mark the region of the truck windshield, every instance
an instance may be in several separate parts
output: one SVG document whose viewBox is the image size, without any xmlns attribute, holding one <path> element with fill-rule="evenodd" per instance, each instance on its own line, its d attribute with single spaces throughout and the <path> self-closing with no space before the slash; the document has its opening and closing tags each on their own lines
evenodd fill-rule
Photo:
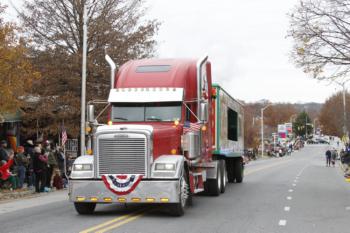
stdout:
<svg viewBox="0 0 350 233">
<path fill-rule="evenodd" d="M 166 102 L 162 103 L 117 103 L 112 105 L 111 118 L 113 122 L 118 122 L 139 121 L 137 122 L 146 121 L 172 121 L 181 119 L 181 102 Z"/>
</svg>

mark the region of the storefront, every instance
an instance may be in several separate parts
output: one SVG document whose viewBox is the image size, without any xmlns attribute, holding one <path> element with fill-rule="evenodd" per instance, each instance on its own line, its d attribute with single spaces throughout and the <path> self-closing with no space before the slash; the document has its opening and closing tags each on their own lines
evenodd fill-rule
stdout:
<svg viewBox="0 0 350 233">
<path fill-rule="evenodd" d="M 21 116 L 20 111 L 15 112 L 17 113 L 5 114 L 1 114 L 0 112 L 0 140 L 7 140 L 9 146 L 14 150 L 19 146 L 20 142 L 20 136 Z"/>
</svg>

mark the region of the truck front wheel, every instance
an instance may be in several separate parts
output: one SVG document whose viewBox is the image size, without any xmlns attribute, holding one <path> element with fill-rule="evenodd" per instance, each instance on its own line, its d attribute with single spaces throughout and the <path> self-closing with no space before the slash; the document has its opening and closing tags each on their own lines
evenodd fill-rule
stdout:
<svg viewBox="0 0 350 233">
<path fill-rule="evenodd" d="M 179 202 L 177 203 L 171 204 L 171 211 L 174 216 L 180 216 L 184 215 L 185 210 L 186 206 L 191 205 L 192 199 L 191 200 L 192 197 L 190 192 L 189 179 L 188 172 L 185 170 L 184 169 L 182 177 L 180 179 L 179 198 Z"/>
<path fill-rule="evenodd" d="M 80 203 L 74 202 L 74 205 L 76 210 L 79 214 L 84 215 L 92 214 L 94 212 L 96 205 L 96 203 Z"/>
</svg>

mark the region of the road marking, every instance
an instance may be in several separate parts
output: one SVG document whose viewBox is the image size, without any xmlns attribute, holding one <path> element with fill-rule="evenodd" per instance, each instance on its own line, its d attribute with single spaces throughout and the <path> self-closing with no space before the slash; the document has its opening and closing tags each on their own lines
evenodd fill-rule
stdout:
<svg viewBox="0 0 350 233">
<path fill-rule="evenodd" d="M 287 220 L 279 220 L 279 224 L 278 222 L 279 226 L 286 226 L 287 222 Z"/>
<path fill-rule="evenodd" d="M 295 187 L 297 185 L 294 183 L 291 185 Z"/>
<path fill-rule="evenodd" d="M 285 206 L 284 209 L 284 211 L 288 211 L 286 212 L 290 211 L 290 207 L 289 206 Z"/>
<path fill-rule="evenodd" d="M 347 206 L 345 209 L 348 211 L 350 211 L 350 206 Z"/>
<path fill-rule="evenodd" d="M 123 219 L 129 219 L 131 217 L 136 214 L 144 214 L 146 211 L 146 209 L 144 209 L 128 214 L 124 215 L 108 221 L 103 223 L 86 229 L 80 232 L 81 233 L 88 233 L 104 227 L 122 220 L 127 221 Z"/>
<path fill-rule="evenodd" d="M 244 175 L 247 175 L 255 173 L 259 171 L 267 169 L 273 167 L 278 166 L 282 164 L 284 164 L 290 162 L 290 158 L 289 160 L 281 161 L 282 162 L 277 162 L 273 164 L 269 165 L 254 169 L 250 170 L 249 171 L 245 170 Z"/>
<path fill-rule="evenodd" d="M 135 220 L 139 218 L 145 214 L 143 213 L 139 214 L 138 214 L 132 217 L 126 219 L 126 220 L 119 222 L 115 224 L 102 229 L 98 231 L 95 232 L 97 233 L 103 233 L 112 229 L 114 229 L 123 225 L 127 223 Z"/>
<path fill-rule="evenodd" d="M 286 200 L 287 199 L 288 200 L 292 200 L 292 197 L 291 196 L 287 196 Z"/>
<path fill-rule="evenodd" d="M 299 180 L 294 180 L 294 183 L 297 183 L 298 181 Z"/>
<path fill-rule="evenodd" d="M 288 192 L 293 192 L 293 189 L 289 189 Z"/>
</svg>

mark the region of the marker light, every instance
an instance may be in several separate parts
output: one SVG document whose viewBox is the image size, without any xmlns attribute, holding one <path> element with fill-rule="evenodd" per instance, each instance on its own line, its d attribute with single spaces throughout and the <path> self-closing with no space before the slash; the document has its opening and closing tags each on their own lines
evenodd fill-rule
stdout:
<svg viewBox="0 0 350 233">
<path fill-rule="evenodd" d="M 108 121 L 108 125 L 112 125 L 114 123 L 112 121 Z"/>
<path fill-rule="evenodd" d="M 87 126 L 85 129 L 86 133 L 90 133 L 91 131 L 91 127 Z"/>
<path fill-rule="evenodd" d="M 87 149 L 86 153 L 88 154 L 86 155 L 92 155 L 93 152 L 92 149 Z"/>
<path fill-rule="evenodd" d="M 112 198 L 110 197 L 106 197 L 102 199 L 106 202 L 112 202 Z"/>
<path fill-rule="evenodd" d="M 98 198 L 96 197 L 92 197 L 89 199 L 93 202 L 97 202 L 98 200 Z"/>
<path fill-rule="evenodd" d="M 201 128 L 202 131 L 206 131 L 207 129 L 207 128 L 204 124 Z"/>
<path fill-rule="evenodd" d="M 176 149 L 172 149 L 171 152 L 172 155 L 174 155 L 178 152 L 177 151 Z"/>
<path fill-rule="evenodd" d="M 126 202 L 126 198 L 120 197 L 118 199 L 119 202 L 124 202 L 122 203 Z"/>
<path fill-rule="evenodd" d="M 169 202 L 169 198 L 160 198 L 160 201 L 163 202 Z"/>
<path fill-rule="evenodd" d="M 178 126 L 179 124 L 179 120 L 175 120 L 174 123 L 175 126 Z"/>
<path fill-rule="evenodd" d="M 146 201 L 149 202 L 154 202 L 155 200 L 155 198 L 146 198 Z"/>
<path fill-rule="evenodd" d="M 79 201 L 85 201 L 86 198 L 85 197 L 81 197 L 80 196 L 76 197 L 76 200 Z"/>
</svg>

